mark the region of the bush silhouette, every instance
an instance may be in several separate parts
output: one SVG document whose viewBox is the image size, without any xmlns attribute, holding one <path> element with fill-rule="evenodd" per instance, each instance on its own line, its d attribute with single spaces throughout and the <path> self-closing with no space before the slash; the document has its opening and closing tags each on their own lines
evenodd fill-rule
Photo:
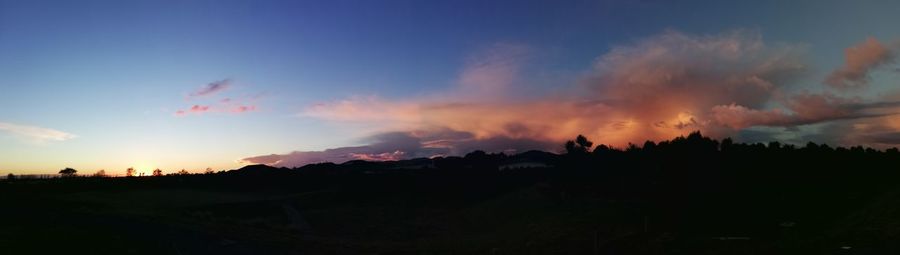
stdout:
<svg viewBox="0 0 900 255">
<path fill-rule="evenodd" d="M 76 169 L 70 168 L 67 167 L 59 171 L 59 174 L 63 177 L 72 177 L 76 175 L 77 171 Z"/>
</svg>

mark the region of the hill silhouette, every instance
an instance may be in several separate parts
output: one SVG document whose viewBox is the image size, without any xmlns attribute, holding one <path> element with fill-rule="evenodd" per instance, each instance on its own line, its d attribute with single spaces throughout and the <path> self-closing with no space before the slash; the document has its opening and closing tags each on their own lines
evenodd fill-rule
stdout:
<svg viewBox="0 0 900 255">
<path fill-rule="evenodd" d="M 839 254 L 896 253 L 900 217 L 894 213 L 900 192 L 900 152 L 894 148 L 882 151 L 858 146 L 847 148 L 811 143 L 798 146 L 776 142 L 751 144 L 707 138 L 696 132 L 684 137 L 618 148 L 594 143 L 582 136 L 566 143 L 564 154 L 532 151 L 511 155 L 478 151 L 458 156 L 375 162 L 358 160 L 341 163 L 321 163 L 292 168 L 251 165 L 222 173 L 130 178 L 64 178 L 45 180 L 11 179 L 0 187 L 0 195 L 11 209 L 0 212 L 0 216 L 14 220 L 2 227 L 22 233 L 14 237 L 0 236 L 12 251 L 34 249 L 36 241 L 55 236 L 66 245 L 41 247 L 42 251 L 53 251 L 54 247 L 89 251 L 92 237 L 111 238 L 123 225 L 129 229 L 121 234 L 127 238 L 158 237 L 158 241 L 117 248 L 138 253 L 221 253 L 231 254 L 360 253 L 368 252 L 402 254 L 443 253 L 540 254 Z"/>
</svg>

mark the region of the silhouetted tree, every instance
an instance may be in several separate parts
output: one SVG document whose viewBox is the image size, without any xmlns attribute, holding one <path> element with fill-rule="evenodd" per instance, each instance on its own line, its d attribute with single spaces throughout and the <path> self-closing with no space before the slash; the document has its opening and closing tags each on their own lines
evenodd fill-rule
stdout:
<svg viewBox="0 0 900 255">
<path fill-rule="evenodd" d="M 102 169 L 98 171 L 92 176 L 97 177 L 106 177 L 106 173 L 105 170 Z"/>
<path fill-rule="evenodd" d="M 126 177 L 134 177 L 136 173 L 136 170 L 134 168 L 130 167 L 126 170 Z"/>
<path fill-rule="evenodd" d="M 655 150 L 657 145 L 653 141 L 649 141 L 649 140 L 645 142 L 642 148 L 645 151 L 653 151 Z"/>
<path fill-rule="evenodd" d="M 67 167 L 59 171 L 59 174 L 63 177 L 74 177 L 77 172 L 77 170 L 70 168 Z"/>
<path fill-rule="evenodd" d="M 190 173 L 188 172 L 184 169 L 182 169 L 176 173 L 179 175 L 187 175 Z"/>
<path fill-rule="evenodd" d="M 731 149 L 734 144 L 733 140 L 729 137 L 730 138 L 726 138 L 721 141 L 720 148 L 721 151 L 727 151 L 730 149 Z"/>
<path fill-rule="evenodd" d="M 578 135 L 574 141 L 570 140 L 566 142 L 565 147 L 567 154 L 577 154 L 581 155 L 586 154 L 592 149 L 593 142 L 589 141 L 586 137 L 582 135 Z"/>
<path fill-rule="evenodd" d="M 211 168 L 209 167 L 205 170 L 204 174 L 213 174 L 214 172 L 215 171 Z"/>
<path fill-rule="evenodd" d="M 152 174 L 152 176 L 162 176 L 162 170 L 161 170 L 157 168 L 157 169 L 154 170 Z"/>
<path fill-rule="evenodd" d="M 7 181 L 11 181 L 16 179 L 16 177 L 13 173 L 9 173 L 7 176 Z"/>
<path fill-rule="evenodd" d="M 608 146 L 604 144 L 600 144 L 594 149 L 592 153 L 593 153 L 596 155 L 598 155 L 606 153 L 612 151 L 612 149 Z"/>
</svg>

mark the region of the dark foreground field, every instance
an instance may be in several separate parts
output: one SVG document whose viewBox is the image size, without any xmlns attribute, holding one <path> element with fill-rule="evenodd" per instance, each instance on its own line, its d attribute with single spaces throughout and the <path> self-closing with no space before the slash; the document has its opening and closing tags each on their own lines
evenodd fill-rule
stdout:
<svg viewBox="0 0 900 255">
<path fill-rule="evenodd" d="M 559 156 L 534 152 L 512 156 L 471 153 L 468 157 L 384 163 L 351 162 L 343 165 L 324 164 L 292 169 L 252 166 L 241 170 L 215 174 L 125 178 L 67 178 L 0 182 L 0 248 L 3 254 L 549 254 L 898 254 L 900 247 L 900 189 L 896 163 L 900 157 L 894 152 L 813 148 L 783 148 L 777 145 L 708 144 L 709 139 L 690 138 L 619 151 L 601 148 L 592 151 L 570 148 L 569 154 Z M 509 169 L 501 166 L 529 161 L 547 163 L 544 167 Z"/>
</svg>

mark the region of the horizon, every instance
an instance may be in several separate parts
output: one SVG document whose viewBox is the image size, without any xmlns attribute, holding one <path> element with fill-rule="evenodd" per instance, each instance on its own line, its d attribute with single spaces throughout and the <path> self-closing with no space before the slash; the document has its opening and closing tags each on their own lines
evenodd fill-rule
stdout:
<svg viewBox="0 0 900 255">
<path fill-rule="evenodd" d="M 582 133 L 596 143 L 618 146 L 671 139 L 697 131 L 718 140 L 728 137 L 743 143 L 769 142 L 802 145 L 808 142 L 846 147 L 858 145 L 882 150 L 900 145 L 900 91 L 897 87 L 900 35 L 892 25 L 900 23 L 899 2 L 886 3 L 745 1 L 723 3 L 607 0 L 554 2 L 412 1 L 359 2 L 351 1 L 0 1 L 0 175 L 54 174 L 68 166 L 88 174 L 104 169 L 111 175 L 130 167 L 149 175 L 153 169 L 199 173 L 208 167 L 219 171 L 255 164 L 292 168 L 315 162 L 341 162 L 358 159 L 374 161 L 461 155 L 476 150 L 513 153 L 534 150 L 560 152 L 565 142 Z"/>
<path fill-rule="evenodd" d="M 307 166 L 328 163 L 339 165 L 353 161 L 380 162 L 386 163 L 395 162 L 401 162 L 405 160 L 450 158 L 454 157 L 459 158 L 468 157 L 469 153 L 484 152 L 480 150 L 476 150 L 460 155 L 453 155 L 398 159 L 390 159 L 386 160 L 361 158 L 342 162 L 321 161 L 290 167 L 283 166 L 277 167 L 272 164 L 246 164 L 234 169 L 218 169 L 208 168 L 196 171 L 188 170 L 183 168 L 179 170 L 175 169 L 169 170 L 157 168 L 135 168 L 135 173 L 129 176 L 126 169 L 121 174 L 115 171 L 106 171 L 106 169 L 100 169 L 95 172 L 85 172 L 73 174 L 72 176 L 85 177 L 102 177 L 106 178 L 129 177 L 156 177 L 152 174 L 157 170 L 161 170 L 161 176 L 181 175 L 181 170 L 188 174 L 210 174 L 242 170 L 246 167 L 259 166 L 265 166 L 284 169 L 301 169 Z M 734 141 L 730 136 L 720 140 L 702 135 L 698 130 L 687 136 L 683 135 L 670 139 L 658 141 L 647 140 L 642 144 L 636 144 L 630 143 L 626 146 L 618 146 L 599 143 L 588 148 L 588 153 L 598 150 L 629 151 L 633 148 L 646 149 L 649 143 L 655 146 L 665 143 L 669 143 L 679 139 L 689 139 L 690 135 L 696 135 L 704 139 L 710 139 L 716 143 L 719 151 L 723 150 L 723 142 L 727 140 L 736 144 L 751 146 L 760 145 L 766 148 L 781 148 L 795 150 L 807 149 L 811 146 L 816 149 L 825 148 L 838 151 L 842 150 L 849 151 L 857 148 L 867 151 L 871 149 L 880 153 L 894 153 L 898 152 L 898 147 L 892 147 L 880 149 L 858 145 L 854 146 L 831 146 L 826 143 L 817 144 L 811 141 L 804 144 L 784 143 L 777 141 L 744 143 Z M 530 150 L 508 153 L 506 152 L 485 152 L 489 155 L 516 156 L 530 152 L 539 152 L 562 156 L 571 152 L 561 151 Z M 61 174 L 55 173 L 17 174 L 8 172 L 18 178 L 36 178 L 40 179 L 51 178 L 59 178 Z M 0 179 L 8 179 L 9 175 L 1 175 Z M 577 140 L 570 140 L 567 142 L 574 142 Z"/>
</svg>

